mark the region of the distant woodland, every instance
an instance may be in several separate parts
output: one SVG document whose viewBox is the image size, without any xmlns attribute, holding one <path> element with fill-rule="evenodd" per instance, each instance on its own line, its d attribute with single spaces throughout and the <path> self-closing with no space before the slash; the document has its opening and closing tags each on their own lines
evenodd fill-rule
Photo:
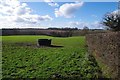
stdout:
<svg viewBox="0 0 120 80">
<path fill-rule="evenodd" d="M 30 28 L 28 29 L 1 29 L 2 31 L 1 30 L 2 33 L 0 35 L 6 36 L 11 35 L 45 35 L 57 37 L 64 37 L 79 36 L 83 36 L 87 34 L 89 34 L 103 32 L 103 33 L 107 31 L 100 29 L 90 29 L 86 28 L 82 29 L 74 28 L 55 28 L 41 29 L 36 29 Z"/>
</svg>

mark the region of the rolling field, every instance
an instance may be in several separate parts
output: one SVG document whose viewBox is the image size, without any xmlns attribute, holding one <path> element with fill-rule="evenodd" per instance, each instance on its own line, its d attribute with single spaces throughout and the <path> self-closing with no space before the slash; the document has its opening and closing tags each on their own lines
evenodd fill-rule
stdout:
<svg viewBox="0 0 120 80">
<path fill-rule="evenodd" d="M 87 48 L 85 42 L 85 37 L 81 36 L 76 37 L 62 38 L 46 36 L 3 36 L 2 39 L 3 44 L 2 47 L 2 68 L 3 78 L 47 78 L 45 79 L 52 78 L 93 78 L 97 78 L 102 77 L 102 73 L 95 60 L 92 56 L 89 56 L 87 52 Z M 37 40 L 40 39 L 52 39 L 52 45 L 59 46 L 64 46 L 62 47 L 37 47 Z"/>
</svg>

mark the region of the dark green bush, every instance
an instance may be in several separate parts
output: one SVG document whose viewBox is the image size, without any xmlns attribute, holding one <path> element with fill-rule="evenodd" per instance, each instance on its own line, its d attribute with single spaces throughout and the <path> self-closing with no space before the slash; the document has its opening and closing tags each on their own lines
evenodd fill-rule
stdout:
<svg viewBox="0 0 120 80">
<path fill-rule="evenodd" d="M 107 26 L 108 29 L 115 31 L 120 31 L 120 12 L 119 14 L 120 11 L 116 11 L 116 12 L 106 14 L 103 19 L 102 24 L 103 22 L 103 25 Z"/>
</svg>

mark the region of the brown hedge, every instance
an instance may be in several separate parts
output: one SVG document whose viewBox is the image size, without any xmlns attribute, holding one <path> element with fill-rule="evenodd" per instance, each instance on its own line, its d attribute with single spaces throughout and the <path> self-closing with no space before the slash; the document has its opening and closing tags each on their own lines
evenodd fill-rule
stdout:
<svg viewBox="0 0 120 80">
<path fill-rule="evenodd" d="M 109 77 L 114 78 L 116 78 L 120 76 L 120 62 L 119 64 L 120 60 L 120 32 L 108 32 L 110 33 L 106 33 L 90 34 L 86 35 L 86 39 L 88 47 L 89 53 L 95 56 L 96 60 L 101 63 L 103 63 L 99 65 L 103 68 L 103 71 L 104 69 L 103 73 L 108 76 L 109 74 Z M 110 68 L 109 69 L 105 68 L 102 67 L 106 66 Z"/>
</svg>

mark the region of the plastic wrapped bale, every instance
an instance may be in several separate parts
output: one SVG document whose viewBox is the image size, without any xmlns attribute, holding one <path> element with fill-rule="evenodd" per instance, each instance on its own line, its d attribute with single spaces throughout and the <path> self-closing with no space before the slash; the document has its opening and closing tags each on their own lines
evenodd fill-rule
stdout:
<svg viewBox="0 0 120 80">
<path fill-rule="evenodd" d="M 51 39 L 38 39 L 38 46 L 50 46 L 51 44 Z"/>
</svg>

